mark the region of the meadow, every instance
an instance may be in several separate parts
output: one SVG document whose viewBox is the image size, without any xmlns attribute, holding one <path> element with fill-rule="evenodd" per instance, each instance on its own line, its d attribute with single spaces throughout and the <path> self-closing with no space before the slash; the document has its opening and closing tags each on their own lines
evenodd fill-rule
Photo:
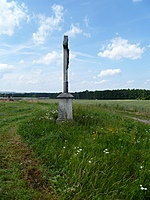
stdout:
<svg viewBox="0 0 150 200">
<path fill-rule="evenodd" d="M 74 120 L 66 123 L 57 124 L 56 121 L 58 113 L 57 108 L 57 101 L 49 101 L 26 102 L 22 101 L 8 102 L 0 102 L 0 128 L 1 132 L 0 137 L 2 151 L 0 152 L 1 164 L 0 174 L 1 178 L 0 199 L 47 199 L 70 200 L 125 200 L 136 199 L 143 200 L 150 199 L 150 124 L 143 123 L 133 119 L 130 117 L 135 117 L 141 119 L 150 119 L 150 101 L 103 101 L 95 100 L 91 101 L 83 100 L 73 100 L 73 116 Z"/>
</svg>

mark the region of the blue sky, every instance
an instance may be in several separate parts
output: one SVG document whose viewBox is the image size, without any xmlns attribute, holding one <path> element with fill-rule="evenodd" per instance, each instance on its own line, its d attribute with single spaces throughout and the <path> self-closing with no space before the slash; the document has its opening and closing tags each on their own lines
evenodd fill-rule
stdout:
<svg viewBox="0 0 150 200">
<path fill-rule="evenodd" d="M 88 90 L 124 89 L 128 88 L 133 89 L 150 89 L 150 0 L 64 0 L 0 0 L 0 91 L 31 92 L 62 92 L 62 50 L 63 36 L 68 34 L 70 54 L 69 75 L 69 92 Z"/>
</svg>

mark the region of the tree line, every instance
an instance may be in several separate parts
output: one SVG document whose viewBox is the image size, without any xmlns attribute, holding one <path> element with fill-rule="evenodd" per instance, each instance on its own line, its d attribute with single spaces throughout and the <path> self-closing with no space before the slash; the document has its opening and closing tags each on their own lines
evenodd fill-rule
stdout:
<svg viewBox="0 0 150 200">
<path fill-rule="evenodd" d="M 150 99 L 150 90 L 138 89 L 119 89 L 121 90 L 117 89 L 119 90 L 112 90 L 96 91 L 88 91 L 88 90 L 81 92 L 76 92 L 73 94 L 76 99 L 90 99 L 109 100 L 130 99 L 137 99 L 146 100 Z"/>
<path fill-rule="evenodd" d="M 74 99 L 88 99 L 109 100 L 116 100 L 123 99 L 121 100 L 130 99 L 137 99 L 146 100 L 150 100 L 150 90 L 140 89 L 120 89 L 116 90 L 112 90 L 96 91 L 87 91 L 89 90 L 84 91 L 71 93 L 74 97 Z M 60 93 L 39 93 L 33 92 L 35 93 L 0 93 L 0 97 L 3 98 L 15 98 L 19 97 L 26 98 L 45 98 L 56 99 L 57 97 Z"/>
</svg>

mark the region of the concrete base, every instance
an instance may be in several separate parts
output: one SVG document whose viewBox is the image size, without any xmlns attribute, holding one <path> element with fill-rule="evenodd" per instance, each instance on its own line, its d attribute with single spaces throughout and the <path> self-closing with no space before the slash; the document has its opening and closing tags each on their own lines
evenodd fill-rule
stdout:
<svg viewBox="0 0 150 200">
<path fill-rule="evenodd" d="M 72 102 L 73 96 L 71 94 L 67 93 L 61 93 L 57 98 L 59 99 L 58 104 L 58 115 L 57 122 L 62 122 L 66 121 L 71 120 L 73 119 L 72 112 Z"/>
</svg>

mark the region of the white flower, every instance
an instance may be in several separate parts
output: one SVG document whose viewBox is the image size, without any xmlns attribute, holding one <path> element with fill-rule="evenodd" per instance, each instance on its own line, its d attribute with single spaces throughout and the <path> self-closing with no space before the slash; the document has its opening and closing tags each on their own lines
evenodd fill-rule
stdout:
<svg viewBox="0 0 150 200">
<path fill-rule="evenodd" d="M 147 188 L 144 188 L 141 184 L 140 186 L 141 188 L 139 189 L 144 190 L 145 190 L 146 192 Z"/>
<path fill-rule="evenodd" d="M 103 152 L 107 154 L 109 154 L 108 149 L 105 149 Z"/>
<path fill-rule="evenodd" d="M 90 160 L 87 162 L 91 163 L 93 161 Z"/>
</svg>

